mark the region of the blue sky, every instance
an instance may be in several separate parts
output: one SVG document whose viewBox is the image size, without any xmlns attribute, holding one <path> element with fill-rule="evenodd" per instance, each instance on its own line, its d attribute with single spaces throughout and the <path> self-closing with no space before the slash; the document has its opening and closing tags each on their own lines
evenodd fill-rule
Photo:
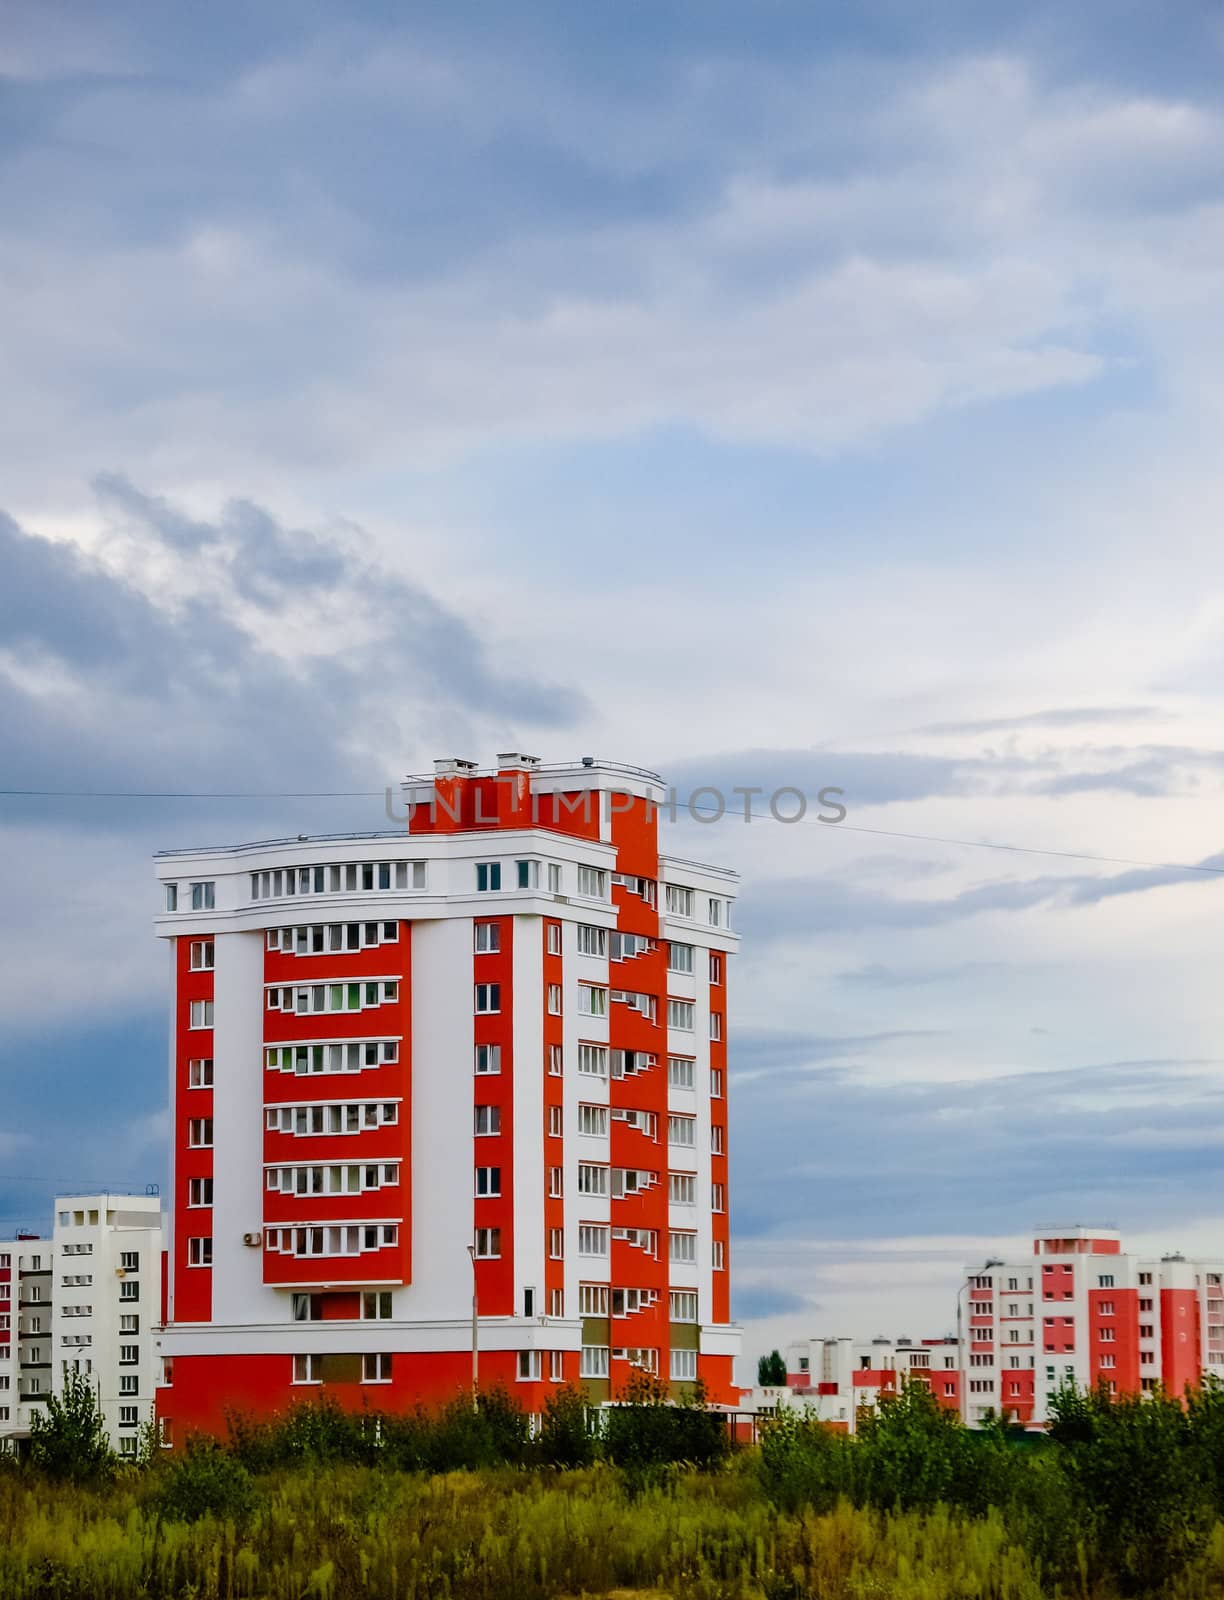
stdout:
<svg viewBox="0 0 1224 1600">
<path fill-rule="evenodd" d="M 601 752 L 694 783 L 842 786 L 848 826 L 678 825 L 672 847 L 743 871 L 733 1185 L 737 1303 L 754 1349 L 793 1334 L 942 1332 L 962 1263 L 1048 1222 L 1110 1220 L 1153 1248 L 1220 1249 L 1224 988 L 1217 978 L 1222 876 L 1077 859 L 1220 865 L 1224 334 L 1218 312 L 1224 252 L 1224 22 L 1214 6 L 933 4 L 226 6 L 193 11 L 120 1 L 108 7 L 15 5 L 0 45 L 0 461 L 0 713 L 6 789 L 375 790 L 442 754 Z M 155 848 L 382 821 L 378 801 L 132 802 L 1 799 L 0 1227 L 46 1219 L 56 1181 L 154 1182 L 162 1175 L 165 960 L 149 933 Z M 1070 855 L 1008 854 L 892 834 L 1008 842 Z"/>
</svg>

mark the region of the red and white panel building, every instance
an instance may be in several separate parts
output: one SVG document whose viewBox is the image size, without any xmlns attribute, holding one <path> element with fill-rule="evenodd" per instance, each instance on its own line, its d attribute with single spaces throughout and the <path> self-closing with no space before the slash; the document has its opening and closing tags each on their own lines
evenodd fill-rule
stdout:
<svg viewBox="0 0 1224 1600">
<path fill-rule="evenodd" d="M 927 1383 L 939 1404 L 974 1426 L 991 1414 L 1038 1428 L 1049 1422 L 1051 1397 L 1068 1384 L 1081 1390 L 1101 1384 L 1118 1396 L 1163 1390 L 1178 1395 L 1208 1372 L 1224 1377 L 1224 1261 L 1191 1261 L 1176 1253 L 1153 1259 L 1123 1252 L 1119 1233 L 1107 1228 L 1074 1226 L 1042 1230 L 1034 1237 L 1032 1256 L 1016 1262 L 993 1258 L 968 1273 L 957 1294 L 957 1334 L 938 1340 L 821 1338 L 797 1342 L 787 1349 L 788 1398 L 815 1408 L 821 1417 L 852 1430 L 860 1410 L 890 1395 L 907 1379 Z"/>
<path fill-rule="evenodd" d="M 169 1440 L 194 1429 L 220 1429 L 227 1408 L 266 1413 L 320 1389 L 349 1405 L 402 1406 L 451 1396 L 471 1380 L 471 1294 L 477 1295 L 480 1382 L 510 1386 L 533 1413 L 555 1385 L 582 1380 L 594 1400 L 612 1399 L 635 1368 L 653 1372 L 680 1392 L 700 1377 L 713 1401 L 731 1403 L 739 1331 L 730 1323 L 727 1194 L 727 998 L 735 874 L 660 854 L 661 779 L 641 770 L 592 761 L 545 769 L 532 757 L 509 753 L 484 772 L 465 760 L 438 761 L 433 777 L 406 781 L 407 826 L 388 834 L 284 840 L 159 855 L 166 907 L 155 925 L 171 950 L 173 1164 L 160 1416 Z"/>
</svg>

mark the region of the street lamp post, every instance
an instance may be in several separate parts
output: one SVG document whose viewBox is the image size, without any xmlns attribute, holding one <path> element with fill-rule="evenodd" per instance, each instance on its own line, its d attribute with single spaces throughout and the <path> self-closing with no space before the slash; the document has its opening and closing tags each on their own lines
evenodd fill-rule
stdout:
<svg viewBox="0 0 1224 1600">
<path fill-rule="evenodd" d="M 466 1248 L 471 1262 L 473 1279 L 472 1292 L 471 1346 L 472 1360 L 472 1375 L 471 1382 L 473 1411 L 478 1410 L 478 1297 L 475 1246 L 469 1243 Z"/>
</svg>

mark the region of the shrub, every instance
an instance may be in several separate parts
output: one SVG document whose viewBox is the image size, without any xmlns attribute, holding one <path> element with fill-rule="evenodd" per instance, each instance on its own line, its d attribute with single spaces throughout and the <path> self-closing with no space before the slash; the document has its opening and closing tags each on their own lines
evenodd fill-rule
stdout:
<svg viewBox="0 0 1224 1600">
<path fill-rule="evenodd" d="M 600 1442 L 596 1415 L 596 1427 L 592 1427 L 592 1413 L 581 1387 L 568 1385 L 547 1395 L 544 1401 L 541 1431 L 536 1443 L 536 1455 L 542 1464 L 563 1468 L 576 1468 L 591 1464 L 599 1454 Z"/>
<path fill-rule="evenodd" d="M 1155 1593 L 1203 1550 L 1212 1524 L 1214 1486 L 1196 1444 L 1193 1414 L 1167 1393 L 1112 1396 L 1103 1384 L 1086 1393 L 1067 1388 L 1052 1399 L 1049 1434 L 1058 1451 L 1059 1464 L 1073 1491 L 1099 1557 L 1127 1593 Z"/>
<path fill-rule="evenodd" d="M 243 1521 L 254 1506 L 254 1488 L 250 1474 L 240 1461 L 213 1439 L 194 1435 L 188 1441 L 183 1455 L 167 1465 L 155 1502 L 167 1520 L 193 1522 L 207 1514 Z"/>
<path fill-rule="evenodd" d="M 768 1499 L 786 1513 L 809 1507 L 820 1512 L 830 1510 L 841 1496 L 851 1493 L 851 1441 L 806 1410 L 784 1409 L 762 1426 L 757 1467 L 759 1479 Z"/>
<path fill-rule="evenodd" d="M 80 1482 L 103 1479 L 112 1475 L 115 1464 L 97 1394 L 88 1379 L 64 1366 L 63 1395 L 49 1395 L 43 1406 L 32 1412 L 30 1454 L 31 1463 L 50 1477 Z"/>
</svg>

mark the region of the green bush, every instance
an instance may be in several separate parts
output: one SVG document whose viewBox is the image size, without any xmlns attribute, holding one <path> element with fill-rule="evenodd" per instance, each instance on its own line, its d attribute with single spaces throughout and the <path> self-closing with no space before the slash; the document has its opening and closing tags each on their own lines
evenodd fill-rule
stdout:
<svg viewBox="0 0 1224 1600">
<path fill-rule="evenodd" d="M 243 1522 L 253 1508 L 255 1496 L 251 1475 L 239 1459 L 210 1437 L 194 1436 L 188 1440 L 184 1453 L 162 1469 L 160 1487 L 154 1499 L 164 1517 L 172 1521 L 193 1522 L 206 1515 Z"/>
<path fill-rule="evenodd" d="M 51 1394 L 31 1416 L 30 1461 L 35 1467 L 51 1477 L 79 1482 L 98 1481 L 112 1476 L 115 1466 L 97 1394 L 88 1379 L 64 1366 L 62 1395 Z"/>
<path fill-rule="evenodd" d="M 536 1442 L 536 1457 L 543 1465 L 572 1469 L 590 1465 L 599 1453 L 598 1413 L 593 1414 L 582 1389 L 573 1384 L 549 1393 L 544 1402 L 540 1434 Z"/>
</svg>

